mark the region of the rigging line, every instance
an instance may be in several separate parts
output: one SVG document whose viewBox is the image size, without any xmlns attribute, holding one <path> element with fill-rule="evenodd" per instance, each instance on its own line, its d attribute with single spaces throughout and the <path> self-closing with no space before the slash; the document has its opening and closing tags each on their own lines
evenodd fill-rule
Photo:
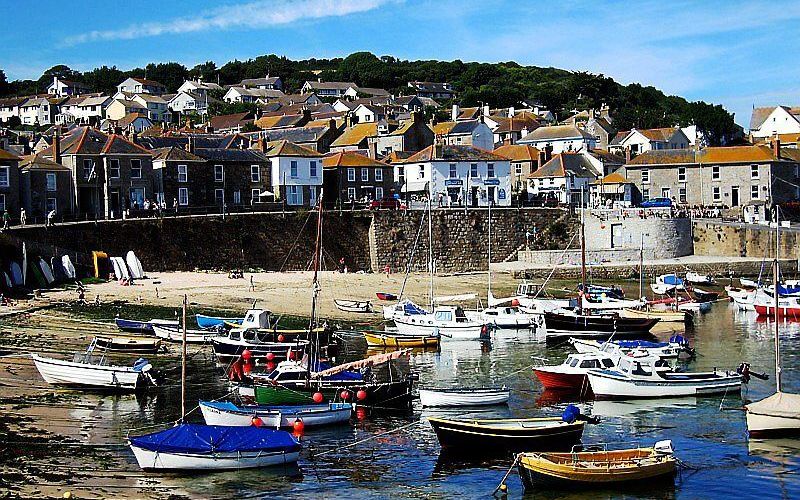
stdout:
<svg viewBox="0 0 800 500">
<path fill-rule="evenodd" d="M 289 258 L 292 254 L 298 243 L 302 235 L 304 230 L 312 216 L 314 212 L 313 211 L 309 211 L 305 221 L 303 225 L 297 235 L 294 242 L 287 253 L 285 258 L 279 269 L 279 272 L 283 272 Z"/>
<path fill-rule="evenodd" d="M 541 292 L 546 286 L 546 285 L 550 280 L 558 267 L 557 263 L 552 269 L 540 288 L 537 291 L 533 298 L 537 298 Z M 563 258 L 566 253 L 570 248 L 573 242 L 579 233 L 577 231 L 571 239 L 559 257 L 557 262 L 561 262 Z"/>
<path fill-rule="evenodd" d="M 405 276 L 402 284 L 400 293 L 398 297 L 398 302 L 402 299 L 407 282 L 411 269 L 416 252 L 417 246 L 421 233 L 423 227 L 424 217 L 421 217 L 411 254 L 407 263 Z"/>
<path fill-rule="evenodd" d="M 349 448 L 385 435 L 397 432 L 420 424 L 424 422 L 424 420 L 420 420 L 415 422 L 401 426 L 397 428 L 388 430 L 354 442 L 340 447 L 332 448 L 316 454 L 312 454 L 311 459 L 313 459 L 337 451 Z"/>
</svg>

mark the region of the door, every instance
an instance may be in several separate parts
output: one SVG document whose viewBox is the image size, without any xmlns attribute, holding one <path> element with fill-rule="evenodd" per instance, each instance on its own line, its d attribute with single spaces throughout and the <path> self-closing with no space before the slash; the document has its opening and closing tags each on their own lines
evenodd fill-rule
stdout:
<svg viewBox="0 0 800 500">
<path fill-rule="evenodd" d="M 471 203 L 472 207 L 478 207 L 479 188 L 476 186 L 472 186 L 471 191 Z"/>
<path fill-rule="evenodd" d="M 311 207 L 315 207 L 317 203 L 317 194 L 315 189 L 312 185 L 310 188 L 309 195 L 309 203 Z"/>
<path fill-rule="evenodd" d="M 494 186 L 489 186 L 488 189 L 488 203 L 492 205 L 490 206 L 495 206 L 496 204 L 496 187 Z"/>
<path fill-rule="evenodd" d="M 119 188 L 112 188 L 109 193 L 110 208 L 113 214 L 113 217 L 119 217 L 121 213 L 121 206 L 120 208 L 121 201 L 121 197 Z"/>
<path fill-rule="evenodd" d="M 740 205 L 739 204 L 739 186 L 732 186 L 731 189 L 731 205 L 732 207 Z"/>
<path fill-rule="evenodd" d="M 611 224 L 611 248 L 615 248 L 623 246 L 622 237 L 622 224 Z"/>
</svg>

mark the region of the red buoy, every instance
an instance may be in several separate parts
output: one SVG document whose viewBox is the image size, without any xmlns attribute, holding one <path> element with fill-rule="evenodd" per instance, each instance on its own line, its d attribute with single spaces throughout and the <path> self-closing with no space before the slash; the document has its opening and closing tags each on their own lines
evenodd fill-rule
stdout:
<svg viewBox="0 0 800 500">
<path fill-rule="evenodd" d="M 267 353 L 265 357 L 267 361 L 273 361 L 275 357 L 274 353 L 270 352 L 268 353 Z"/>
<path fill-rule="evenodd" d="M 367 394 L 365 390 L 361 389 L 357 391 L 356 396 L 359 401 L 362 401 L 366 399 L 367 398 Z"/>
<path fill-rule="evenodd" d="M 511 305 L 514 307 L 520 306 L 519 305 L 519 301 L 518 299 L 514 299 L 511 301 Z"/>
<path fill-rule="evenodd" d="M 313 401 L 316 403 L 322 403 L 322 402 L 324 398 L 323 394 L 319 392 L 315 392 L 312 397 Z"/>
<path fill-rule="evenodd" d="M 250 350 L 246 349 L 241 354 L 242 359 L 246 361 L 250 360 L 252 356 L 252 352 Z"/>
<path fill-rule="evenodd" d="M 242 366 L 242 371 L 244 375 L 248 375 L 252 372 L 253 366 L 253 364 L 251 360 L 247 360 Z"/>
<path fill-rule="evenodd" d="M 270 361 L 266 363 L 266 369 L 271 372 L 272 371 L 274 370 L 276 366 L 274 362 Z"/>
<path fill-rule="evenodd" d="M 356 416 L 359 421 L 364 420 L 367 416 L 367 412 L 366 408 L 362 407 L 358 407 L 357 409 L 356 407 Z"/>
<path fill-rule="evenodd" d="M 283 334 L 279 334 L 277 338 L 278 342 L 284 342 L 285 340 L 285 336 Z"/>
<path fill-rule="evenodd" d="M 261 427 L 263 424 L 263 422 L 261 418 L 257 416 L 254 416 L 251 421 L 252 425 L 256 427 Z"/>
<path fill-rule="evenodd" d="M 341 399 L 345 401 L 349 400 L 351 395 L 350 396 L 350 392 L 346 390 L 342 390 L 340 394 Z"/>
<path fill-rule="evenodd" d="M 304 422 L 299 418 L 298 418 L 294 421 L 293 425 L 293 429 L 296 434 L 302 434 L 304 431 Z"/>
<path fill-rule="evenodd" d="M 294 360 L 296 356 L 294 351 L 289 351 L 287 355 L 287 358 L 290 360 Z"/>
</svg>

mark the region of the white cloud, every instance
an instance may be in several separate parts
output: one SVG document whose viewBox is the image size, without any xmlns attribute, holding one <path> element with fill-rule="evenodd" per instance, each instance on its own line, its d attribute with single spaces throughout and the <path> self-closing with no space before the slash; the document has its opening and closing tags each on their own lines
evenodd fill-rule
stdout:
<svg viewBox="0 0 800 500">
<path fill-rule="evenodd" d="M 304 19 L 318 19 L 328 17 L 337 17 L 371 10 L 396 0 L 277 0 L 267 1 L 261 0 L 247 3 L 233 4 L 198 13 L 197 15 L 156 22 L 133 24 L 120 29 L 91 31 L 87 33 L 68 37 L 65 41 L 70 44 L 76 44 L 94 41 L 127 40 L 164 35 L 189 33 L 213 30 L 224 30 L 236 28 L 255 29 L 287 24 Z"/>
</svg>

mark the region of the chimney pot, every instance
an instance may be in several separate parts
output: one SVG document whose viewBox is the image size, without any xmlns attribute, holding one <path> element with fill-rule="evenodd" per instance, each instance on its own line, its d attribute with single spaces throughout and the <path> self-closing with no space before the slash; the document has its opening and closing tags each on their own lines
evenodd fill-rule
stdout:
<svg viewBox="0 0 800 500">
<path fill-rule="evenodd" d="M 452 108 L 451 117 L 452 121 L 456 121 L 460 113 L 460 110 L 458 104 L 453 104 Z"/>
<path fill-rule="evenodd" d="M 781 159 L 781 143 L 780 138 L 776 137 L 773 141 L 773 153 L 776 159 Z"/>
</svg>

